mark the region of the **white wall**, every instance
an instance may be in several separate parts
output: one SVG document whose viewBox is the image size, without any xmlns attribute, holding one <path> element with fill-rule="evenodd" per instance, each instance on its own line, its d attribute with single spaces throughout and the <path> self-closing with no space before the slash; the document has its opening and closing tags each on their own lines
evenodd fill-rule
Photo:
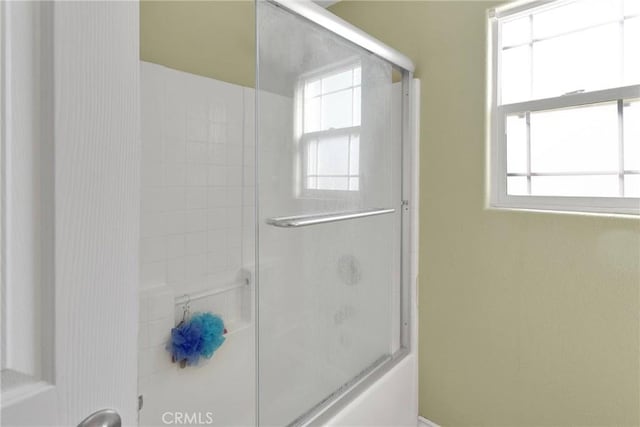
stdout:
<svg viewBox="0 0 640 427">
<path fill-rule="evenodd" d="M 142 119 L 143 129 L 141 254 L 142 266 L 141 281 L 143 287 L 167 282 L 176 293 L 186 293 L 232 281 L 242 264 L 243 190 L 243 153 L 245 96 L 249 89 L 143 62 L 142 67 Z"/>
</svg>

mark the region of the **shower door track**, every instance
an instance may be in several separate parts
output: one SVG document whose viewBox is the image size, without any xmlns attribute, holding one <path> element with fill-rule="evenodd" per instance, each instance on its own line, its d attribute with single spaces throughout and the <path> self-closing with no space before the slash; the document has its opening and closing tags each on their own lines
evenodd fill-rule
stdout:
<svg viewBox="0 0 640 427">
<path fill-rule="evenodd" d="M 346 407 L 351 400 L 346 397 L 353 395 L 354 397 L 366 390 L 390 370 L 406 356 L 410 351 L 406 348 L 402 347 L 397 352 L 390 356 L 382 356 L 362 371 L 351 380 L 344 384 L 309 410 L 290 423 L 287 427 L 310 426 L 323 426 L 334 413 Z M 331 409 L 335 410 L 330 413 L 326 410 Z"/>
<path fill-rule="evenodd" d="M 308 413 L 321 412 L 322 408 L 331 405 L 334 400 L 348 390 L 356 386 L 364 378 L 384 363 L 391 360 L 391 356 L 382 356 L 358 374 L 351 380 L 341 386 L 335 391 L 323 399 L 306 413 L 300 416 L 289 424 L 287 427 L 299 426 L 301 422 L 308 419 Z"/>
</svg>

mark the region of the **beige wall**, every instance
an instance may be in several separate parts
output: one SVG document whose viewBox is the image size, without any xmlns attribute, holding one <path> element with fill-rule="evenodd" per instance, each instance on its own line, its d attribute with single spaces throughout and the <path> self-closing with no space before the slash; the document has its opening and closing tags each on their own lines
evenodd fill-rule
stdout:
<svg viewBox="0 0 640 427">
<path fill-rule="evenodd" d="M 168 67 L 249 87 L 254 87 L 255 63 L 255 49 L 254 10 L 253 1 L 246 0 L 224 1 L 140 1 L 140 56 L 142 60 L 168 66 Z"/>
<path fill-rule="evenodd" d="M 421 157 L 420 369 L 420 414 L 445 426 L 481 425 L 490 426 L 575 426 L 580 425 L 615 426 L 640 424 L 639 353 L 640 221 L 630 219 L 541 213 L 488 211 L 484 209 L 485 179 L 485 10 L 493 4 L 480 2 L 364 2 L 344 1 L 332 7 L 332 11 L 413 58 L 417 65 L 416 76 L 422 80 Z"/>
<path fill-rule="evenodd" d="M 484 210 L 485 142 L 484 112 L 485 80 L 485 9 L 493 4 L 478 2 L 342 2 L 332 7 L 333 11 L 413 58 L 418 66 L 416 76 L 422 79 L 421 226 L 420 339 L 420 414 L 446 426 L 479 425 L 491 426 L 592 425 L 605 426 L 640 425 L 639 396 L 640 223 L 636 220 L 588 216 Z M 253 87 L 254 65 L 253 3 L 249 2 L 141 2 L 141 59 L 186 71 Z"/>
</svg>

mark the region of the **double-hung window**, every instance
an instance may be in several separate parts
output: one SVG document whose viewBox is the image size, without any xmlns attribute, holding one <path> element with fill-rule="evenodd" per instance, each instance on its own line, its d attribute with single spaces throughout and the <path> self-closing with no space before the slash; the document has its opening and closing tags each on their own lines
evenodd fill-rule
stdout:
<svg viewBox="0 0 640 427">
<path fill-rule="evenodd" d="M 312 196 L 323 194 L 348 195 L 361 189 L 361 179 L 359 169 L 359 155 L 361 112 L 361 68 L 359 64 L 350 64 L 327 71 L 306 76 L 302 81 L 299 102 L 302 106 L 300 137 L 302 195 Z"/>
<path fill-rule="evenodd" d="M 491 205 L 497 207 L 639 214 L 640 210 L 640 0 L 559 0 L 522 2 L 489 11 L 490 48 L 491 144 L 490 185 Z"/>
</svg>

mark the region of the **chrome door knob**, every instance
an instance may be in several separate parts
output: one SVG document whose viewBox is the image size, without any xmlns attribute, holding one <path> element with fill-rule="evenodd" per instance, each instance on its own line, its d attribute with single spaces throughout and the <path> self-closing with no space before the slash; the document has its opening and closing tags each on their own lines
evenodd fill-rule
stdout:
<svg viewBox="0 0 640 427">
<path fill-rule="evenodd" d="M 104 409 L 94 413 L 90 415 L 77 425 L 80 427 L 121 427 L 122 423 L 121 417 L 115 410 L 111 409 Z"/>
</svg>

